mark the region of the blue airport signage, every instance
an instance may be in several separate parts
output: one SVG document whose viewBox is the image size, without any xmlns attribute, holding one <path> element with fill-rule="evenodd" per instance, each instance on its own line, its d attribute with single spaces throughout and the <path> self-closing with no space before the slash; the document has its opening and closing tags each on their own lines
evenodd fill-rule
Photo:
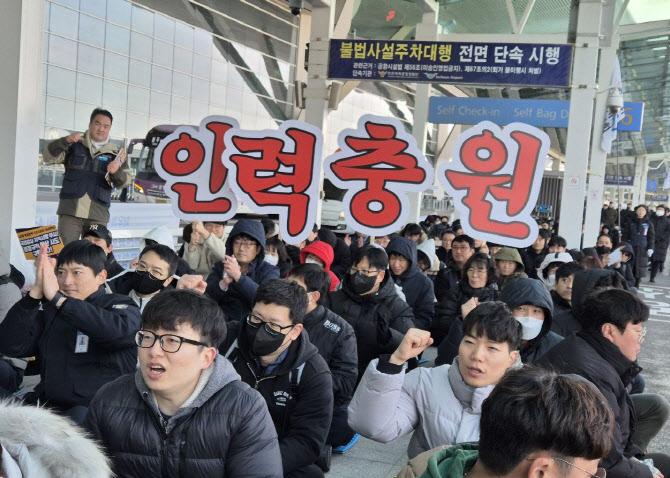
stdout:
<svg viewBox="0 0 670 478">
<path fill-rule="evenodd" d="M 658 184 L 657 181 L 647 181 L 647 185 L 646 190 L 650 192 L 656 192 L 658 188 Z"/>
<path fill-rule="evenodd" d="M 538 86 L 568 88 L 570 83 L 573 49 L 573 45 L 563 44 L 482 43 L 472 42 L 408 41 L 384 40 L 353 40 L 331 39 L 330 44 L 329 79 L 448 83 L 457 84 L 506 85 Z"/>
<path fill-rule="evenodd" d="M 616 175 L 606 174 L 604 180 L 604 185 L 611 185 L 630 186 L 634 186 L 634 176 L 630 175 L 619 175 L 619 179 L 618 183 Z"/>
<path fill-rule="evenodd" d="M 539 127 L 567 128 L 569 116 L 569 101 L 559 100 L 526 100 L 446 97 L 430 97 L 429 119 L 430 123 L 475 124 L 487 120 L 499 125 L 505 125 L 515 122 L 520 122 Z"/>
<path fill-rule="evenodd" d="M 668 202 L 669 199 L 668 195 L 649 195 L 651 196 L 647 196 L 647 199 L 651 201 L 660 202 Z"/>
<path fill-rule="evenodd" d="M 629 131 L 638 132 L 642 130 L 642 124 L 644 112 L 644 103 L 640 102 L 624 102 L 623 112 L 624 116 L 617 125 L 617 131 Z"/>
</svg>

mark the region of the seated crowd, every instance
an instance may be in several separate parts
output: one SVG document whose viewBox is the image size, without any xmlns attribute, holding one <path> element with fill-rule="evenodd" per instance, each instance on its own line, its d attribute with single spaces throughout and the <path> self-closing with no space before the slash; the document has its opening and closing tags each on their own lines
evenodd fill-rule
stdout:
<svg viewBox="0 0 670 478">
<path fill-rule="evenodd" d="M 272 220 L 237 219 L 234 223 L 197 221 L 184 227 L 183 246 L 177 254 L 168 230 L 159 227 L 143 237 L 141 254 L 127 271 L 114 258 L 112 233 L 103 225 L 92 224 L 81 239 L 68 243 L 55 260 L 48 257 L 44 245 L 35 263 L 35 283 L 25 296 L 5 257 L 0 257 L 0 395 L 8 400 L 0 405 L 1 476 L 147 476 L 324 477 L 332 453 L 345 453 L 362 436 L 383 444 L 412 433 L 407 452 L 410 463 L 400 476 L 446 477 L 670 477 L 670 456 L 647 450 L 670 416 L 670 404 L 662 395 L 647 391 L 638 361 L 650 309 L 636 293 L 651 264 L 651 283 L 663 267 L 670 234 L 670 222 L 662 205 L 650 220 L 646 206 L 638 206 L 618 227 L 605 223 L 592 248 L 573 249 L 543 220 L 533 245 L 519 250 L 467 236 L 458 222 L 433 215 L 394 234 L 372 238 L 360 233 L 342 238 L 317 225 L 302 244 L 285 244 Z M 18 431 L 23 423 L 46 422 L 43 440 L 34 443 Z M 26 374 L 40 375 L 40 383 L 17 403 L 12 402 Z M 76 446 L 47 439 L 60 428 Z M 423 355 L 429 346 L 436 346 L 435 367 Z M 80 457 L 68 456 L 67 445 L 81 447 Z M 44 473 L 11 475 L 29 466 Z"/>
</svg>

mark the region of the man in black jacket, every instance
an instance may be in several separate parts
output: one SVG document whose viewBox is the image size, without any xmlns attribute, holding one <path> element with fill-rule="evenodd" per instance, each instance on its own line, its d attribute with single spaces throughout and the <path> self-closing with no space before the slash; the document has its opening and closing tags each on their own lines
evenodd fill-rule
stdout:
<svg viewBox="0 0 670 478">
<path fill-rule="evenodd" d="M 347 408 L 355 389 L 358 373 L 358 360 L 356 340 L 353 328 L 343 319 L 322 305 L 325 301 L 330 287 L 330 277 L 318 264 L 300 264 L 292 269 L 289 274 L 289 280 L 296 282 L 307 291 L 308 303 L 303 323 L 304 329 L 308 332 L 310 342 L 317 347 L 319 353 L 327 363 L 332 375 L 334 403 L 333 418 L 326 443 L 336 447 L 347 444 L 354 437 L 354 432 L 347 425 L 348 414 Z"/>
<path fill-rule="evenodd" d="M 663 265 L 666 258 L 668 246 L 670 245 L 670 220 L 666 215 L 666 210 L 664 205 L 657 206 L 655 215 L 651 217 L 655 232 L 655 241 L 653 247 L 654 250 L 651 259 L 651 265 L 650 282 L 653 283 L 658 272 L 663 270 Z"/>
<path fill-rule="evenodd" d="M 91 224 L 83 234 L 82 238 L 91 242 L 99 246 L 106 253 L 105 269 L 107 273 L 107 277 L 110 279 L 124 272 L 125 269 L 117 262 L 113 253 L 112 234 L 103 224 Z"/>
<path fill-rule="evenodd" d="M 306 291 L 297 283 L 283 279 L 272 279 L 260 285 L 253 299 L 251 311 L 242 322 L 229 322 L 229 335 L 218 349 L 232 362 L 242 380 L 259 391 L 265 400 L 277 432 L 285 478 L 323 478 L 323 473 L 315 463 L 324 446 L 331 422 L 333 409 L 333 385 L 330 371 L 327 364 L 303 330 L 303 321 L 307 304 Z"/>
<path fill-rule="evenodd" d="M 446 263 L 446 267 L 440 270 L 437 274 L 435 280 L 434 290 L 437 301 L 440 302 L 445 298 L 449 290 L 456 286 L 462 276 L 462 269 L 466 262 L 475 252 L 475 241 L 471 237 L 462 234 L 455 237 L 452 242 L 451 247 L 451 257 Z"/>
<path fill-rule="evenodd" d="M 330 294 L 328 308 L 348 322 L 354 329 L 356 335 L 358 354 L 358 366 L 359 376 L 362 376 L 370 361 L 384 353 L 392 353 L 400 343 L 406 332 L 414 326 L 414 316 L 410 307 L 399 297 L 394 283 L 388 271 L 388 257 L 381 247 L 374 245 L 368 245 L 360 249 L 352 267 L 342 283 L 342 288 Z"/>
<path fill-rule="evenodd" d="M 389 270 L 394 281 L 402 290 L 405 296 L 407 304 L 412 308 L 416 327 L 428 331 L 434 316 L 435 298 L 433 282 L 417 267 L 417 247 L 415 242 L 405 237 L 396 237 L 390 241 L 386 249 L 389 259 Z"/>
<path fill-rule="evenodd" d="M 662 454 L 645 454 L 647 445 L 660 430 L 667 419 L 670 407 L 666 399 L 656 394 L 645 394 L 629 395 L 627 388 L 633 378 L 640 373 L 641 369 L 636 362 L 645 334 L 644 322 L 648 319 L 649 309 L 638 297 L 626 291 L 609 288 L 589 297 L 584 304 L 583 330 L 569 337 L 550 351 L 537 364 L 564 373 L 577 374 L 592 382 L 603 394 L 614 412 L 617 426 L 612 450 L 603 462 L 609 478 L 638 478 L 670 476 L 670 457 Z M 653 473 L 637 459 L 650 458 L 660 473 Z"/>
<path fill-rule="evenodd" d="M 539 229 L 537 238 L 533 244 L 529 247 L 520 251 L 520 254 L 525 267 L 525 271 L 529 278 L 538 279 L 537 271 L 548 252 L 547 244 L 551 236 L 551 232 L 545 229 Z"/>
<path fill-rule="evenodd" d="M 232 365 L 217 353 L 216 347 L 226 335 L 226 322 L 222 312 L 212 300 L 198 292 L 182 290 L 170 290 L 162 293 L 148 304 L 142 316 L 142 327 L 135 337 L 139 352 L 139 367 L 135 373 L 124 376 L 105 386 L 93 398 L 84 425 L 106 449 L 112 459 L 114 471 L 118 476 L 175 477 L 281 477 L 281 460 L 276 434 L 266 406 L 260 394 L 240 380 Z"/>
<path fill-rule="evenodd" d="M 550 292 L 554 307 L 553 312 L 556 317 L 561 312 L 572 310 L 572 294 L 574 278 L 575 274 L 584 268 L 575 262 L 568 262 L 563 264 L 556 270 L 555 277 L 555 282 L 553 288 Z"/>
<path fill-rule="evenodd" d="M 105 293 L 106 272 L 104 268 L 105 254 L 99 247 L 87 240 L 73 241 L 63 248 L 56 261 L 48 258 L 46 245 L 42 245 L 36 263 L 36 281 L 30 293 L 13 306 L 0 326 L 0 353 L 13 357 L 39 356 L 41 381 L 34 394 L 41 404 L 45 404 L 69 416 L 77 423 L 81 423 L 91 400 L 100 387 L 124 374 L 134 371 L 137 359 L 134 336 L 140 325 L 139 309 L 129 297 Z"/>
</svg>

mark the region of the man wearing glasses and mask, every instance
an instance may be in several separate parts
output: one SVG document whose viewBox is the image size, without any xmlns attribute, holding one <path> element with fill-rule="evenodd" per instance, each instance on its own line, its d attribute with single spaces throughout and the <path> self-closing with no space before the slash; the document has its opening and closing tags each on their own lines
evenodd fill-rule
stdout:
<svg viewBox="0 0 670 478">
<path fill-rule="evenodd" d="M 332 378 L 327 364 L 303 330 L 303 321 L 308 301 L 305 289 L 297 283 L 283 279 L 272 279 L 260 285 L 253 299 L 252 309 L 243 322 L 230 322 L 228 336 L 219 349 L 233 364 L 242 381 L 259 391 L 265 399 L 277 432 L 283 467 L 285 478 L 322 478 L 324 474 L 315 463 L 324 445 L 329 431 L 333 409 L 333 397 Z"/>
<path fill-rule="evenodd" d="M 399 345 L 407 331 L 414 326 L 414 316 L 411 308 L 397 294 L 394 283 L 388 271 L 388 256 L 383 249 L 374 245 L 368 245 L 361 248 L 343 282 L 341 289 L 330 294 L 328 308 L 351 324 L 354 329 L 357 341 L 359 378 L 361 377 L 370 361 L 384 354 L 392 354 Z"/>
<path fill-rule="evenodd" d="M 92 401 L 84 425 L 105 448 L 112 459 L 113 470 L 118 476 L 261 477 L 281 477 L 281 460 L 276 434 L 269 414 L 260 394 L 240 380 L 232 365 L 219 354 L 216 347 L 226 336 L 226 318 L 212 300 L 198 292 L 187 290 L 166 290 L 150 301 L 143 314 L 141 327 L 135 338 L 138 348 L 139 366 L 136 372 L 122 377 L 102 388 Z"/>
</svg>

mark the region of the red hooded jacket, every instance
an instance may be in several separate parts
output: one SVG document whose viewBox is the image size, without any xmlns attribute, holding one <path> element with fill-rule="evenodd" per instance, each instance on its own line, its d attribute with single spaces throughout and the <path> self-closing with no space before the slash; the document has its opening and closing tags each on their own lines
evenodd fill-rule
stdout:
<svg viewBox="0 0 670 478">
<path fill-rule="evenodd" d="M 328 243 L 321 241 L 315 241 L 305 247 L 300 252 L 300 259 L 301 263 L 305 263 L 305 260 L 308 254 L 312 254 L 317 257 L 325 263 L 324 269 L 329 275 L 331 279 L 331 284 L 330 291 L 334 291 L 340 283 L 340 281 L 334 273 L 329 269 L 334 259 L 334 252 L 332 247 Z"/>
</svg>

